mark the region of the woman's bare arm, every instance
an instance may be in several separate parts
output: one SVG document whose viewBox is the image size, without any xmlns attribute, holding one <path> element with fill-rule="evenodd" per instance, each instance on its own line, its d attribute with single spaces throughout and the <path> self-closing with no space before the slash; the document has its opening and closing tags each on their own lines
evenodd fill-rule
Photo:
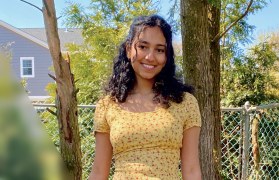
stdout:
<svg viewBox="0 0 279 180">
<path fill-rule="evenodd" d="M 199 151 L 198 146 L 199 148 L 199 143 L 200 127 L 193 127 L 184 131 L 183 138 L 183 142 L 181 152 L 181 164 L 182 174 L 183 180 L 201 180 L 201 173 L 199 159 Z"/>
<path fill-rule="evenodd" d="M 95 139 L 96 139 L 95 146 L 95 157 L 91 173 L 90 172 L 89 180 L 107 180 L 109 176 L 110 169 L 112 157 L 112 148 L 110 140 L 110 136 L 108 133 L 104 133 L 96 132 Z"/>
</svg>

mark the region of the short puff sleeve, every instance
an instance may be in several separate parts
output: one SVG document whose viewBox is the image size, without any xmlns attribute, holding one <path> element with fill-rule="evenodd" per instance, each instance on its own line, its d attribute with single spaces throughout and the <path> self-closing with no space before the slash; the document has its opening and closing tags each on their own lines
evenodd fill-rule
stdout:
<svg viewBox="0 0 279 180">
<path fill-rule="evenodd" d="M 105 98 L 100 99 L 96 105 L 96 109 L 94 115 L 94 136 L 96 132 L 98 132 L 109 133 L 110 129 L 109 125 L 106 118 L 106 113 L 109 101 L 109 98 L 107 97 L 103 97 Z"/>
<path fill-rule="evenodd" d="M 196 98 L 191 94 L 190 93 L 186 93 L 184 97 L 184 101 L 186 112 L 186 116 L 183 127 L 183 131 L 185 131 L 185 130 L 195 126 L 201 127 L 201 116 L 198 103 Z"/>
</svg>

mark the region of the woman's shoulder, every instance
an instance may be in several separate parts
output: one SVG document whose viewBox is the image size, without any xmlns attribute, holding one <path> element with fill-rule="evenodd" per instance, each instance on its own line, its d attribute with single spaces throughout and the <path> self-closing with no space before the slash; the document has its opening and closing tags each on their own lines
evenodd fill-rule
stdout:
<svg viewBox="0 0 279 180">
<path fill-rule="evenodd" d="M 182 104 L 183 108 L 184 108 L 189 111 L 195 110 L 200 108 L 199 107 L 198 102 L 196 98 L 193 94 L 186 92 L 184 95 L 184 96 Z"/>
<path fill-rule="evenodd" d="M 182 102 L 178 103 L 172 103 L 171 107 L 172 105 L 175 108 L 183 109 L 186 110 L 194 106 L 194 107 L 197 106 L 198 103 L 196 97 L 192 94 L 188 92 L 184 92 L 183 97 L 183 98 Z"/>
<path fill-rule="evenodd" d="M 192 94 L 188 92 L 184 92 L 183 102 L 186 103 L 196 103 L 197 101 L 196 97 Z"/>
<path fill-rule="evenodd" d="M 104 95 L 102 96 L 98 99 L 98 100 L 96 104 L 96 107 L 103 106 L 108 106 L 108 104 L 112 101 L 112 97 L 109 95 Z"/>
</svg>

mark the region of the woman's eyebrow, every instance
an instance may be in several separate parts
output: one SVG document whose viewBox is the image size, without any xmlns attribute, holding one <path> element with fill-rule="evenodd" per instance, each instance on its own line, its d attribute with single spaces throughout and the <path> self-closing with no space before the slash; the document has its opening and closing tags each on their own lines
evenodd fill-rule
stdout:
<svg viewBox="0 0 279 180">
<path fill-rule="evenodd" d="M 150 44 L 150 43 L 144 40 L 139 39 L 139 41 L 137 42 L 145 44 Z"/>
<path fill-rule="evenodd" d="M 147 41 L 139 39 L 139 41 L 137 42 L 145 44 L 151 44 Z M 164 44 L 156 44 L 156 46 L 161 46 L 166 47 L 166 45 Z"/>
</svg>

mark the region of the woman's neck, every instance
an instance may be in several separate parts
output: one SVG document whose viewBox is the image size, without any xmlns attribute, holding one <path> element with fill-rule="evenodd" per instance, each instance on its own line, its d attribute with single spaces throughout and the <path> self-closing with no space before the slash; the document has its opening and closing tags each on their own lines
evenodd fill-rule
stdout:
<svg viewBox="0 0 279 180">
<path fill-rule="evenodd" d="M 137 81 L 132 91 L 133 94 L 140 94 L 145 95 L 152 94 L 153 92 L 152 87 L 153 89 L 153 82 L 149 81 Z"/>
</svg>

